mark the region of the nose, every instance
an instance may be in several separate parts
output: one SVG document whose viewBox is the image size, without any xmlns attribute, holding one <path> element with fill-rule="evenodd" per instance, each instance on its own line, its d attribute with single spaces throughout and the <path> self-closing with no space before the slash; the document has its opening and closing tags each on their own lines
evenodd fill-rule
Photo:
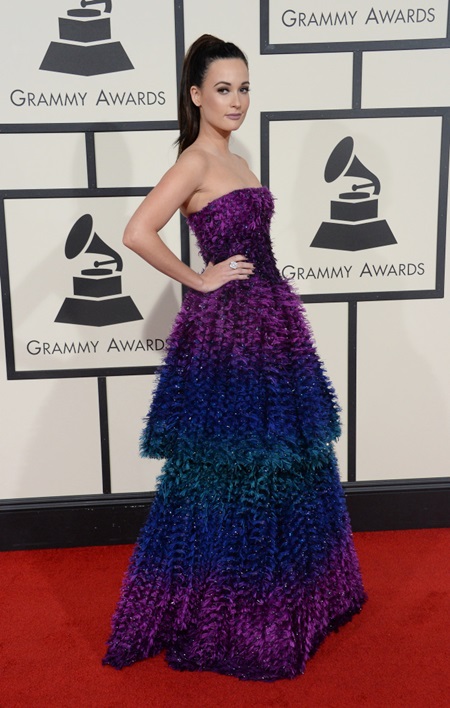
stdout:
<svg viewBox="0 0 450 708">
<path fill-rule="evenodd" d="M 240 107 L 241 103 L 241 97 L 239 91 L 232 93 L 232 106 L 235 107 Z"/>
</svg>

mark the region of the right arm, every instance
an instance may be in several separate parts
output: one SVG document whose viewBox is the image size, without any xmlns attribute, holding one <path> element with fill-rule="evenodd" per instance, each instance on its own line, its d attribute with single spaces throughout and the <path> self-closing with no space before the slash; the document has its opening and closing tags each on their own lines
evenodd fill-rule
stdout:
<svg viewBox="0 0 450 708">
<path fill-rule="evenodd" d="M 123 243 L 158 270 L 190 288 L 203 292 L 209 292 L 217 289 L 230 280 L 239 279 L 247 279 L 253 270 L 253 266 L 245 260 L 244 256 L 236 255 L 226 261 L 215 265 L 209 264 L 201 275 L 182 262 L 163 242 L 158 233 L 182 205 L 201 187 L 207 167 L 207 159 L 198 152 L 191 151 L 188 155 L 182 154 L 175 164 L 147 196 L 132 217 L 124 232 Z M 229 266 L 230 259 L 238 262 L 238 269 L 232 270 Z"/>
</svg>

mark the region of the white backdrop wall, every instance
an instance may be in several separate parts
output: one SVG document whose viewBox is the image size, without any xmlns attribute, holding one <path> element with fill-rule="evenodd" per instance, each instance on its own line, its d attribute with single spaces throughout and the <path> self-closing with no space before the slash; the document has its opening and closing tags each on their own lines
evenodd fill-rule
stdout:
<svg viewBox="0 0 450 708">
<path fill-rule="evenodd" d="M 250 59 L 251 111 L 232 144 L 276 195 L 273 241 L 280 266 L 304 297 L 320 353 L 335 384 L 343 410 L 344 433 L 337 446 L 343 482 L 448 478 L 450 407 L 450 304 L 445 289 L 450 92 L 449 3 L 435 2 L 433 10 L 416 0 L 396 3 L 360 1 L 351 12 L 343 1 L 228 0 L 227 5 L 202 1 L 114 0 L 109 16 L 103 3 L 93 7 L 100 15 L 75 17 L 67 12 L 79 8 L 76 0 L 43 0 L 22 10 L 12 3 L 4 10 L 0 33 L 0 61 L 8 69 L 0 83 L 0 225 L 4 339 L 1 345 L 0 398 L 0 500 L 148 492 L 154 489 L 161 463 L 138 458 L 138 439 L 167 335 L 181 300 L 181 288 L 147 266 L 120 244 L 123 228 L 138 203 L 175 159 L 177 70 L 185 48 L 201 33 L 213 33 L 242 47 Z M 369 248 L 358 243 L 355 250 L 310 246 L 321 223 L 330 224 L 330 205 L 351 178 L 326 183 L 323 171 L 334 148 L 345 136 L 353 138 L 355 156 L 380 179 L 379 214 L 372 222 L 386 221 L 395 241 Z M 161 233 L 176 254 L 188 258 L 187 229 L 177 214 Z M 98 39 L 75 41 L 70 32 L 83 32 L 92 21 L 101 20 Z M 93 260 L 116 260 L 109 273 L 94 275 Z M 101 301 L 97 308 L 79 287 L 100 287 Z M 109 304 L 119 297 L 121 315 L 111 315 Z M 199 268 L 195 244 L 190 243 L 191 263 Z"/>
</svg>

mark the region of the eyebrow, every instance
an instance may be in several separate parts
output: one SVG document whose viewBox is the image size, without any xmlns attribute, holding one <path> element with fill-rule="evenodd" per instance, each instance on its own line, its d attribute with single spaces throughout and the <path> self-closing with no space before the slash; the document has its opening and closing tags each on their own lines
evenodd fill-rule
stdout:
<svg viewBox="0 0 450 708">
<path fill-rule="evenodd" d="M 229 82 L 225 81 L 220 81 L 215 84 L 214 83 L 214 87 L 220 84 L 224 84 L 228 86 L 229 86 L 233 85 Z M 250 82 L 247 80 L 246 80 L 241 83 L 241 86 L 245 84 L 249 84 Z"/>
</svg>

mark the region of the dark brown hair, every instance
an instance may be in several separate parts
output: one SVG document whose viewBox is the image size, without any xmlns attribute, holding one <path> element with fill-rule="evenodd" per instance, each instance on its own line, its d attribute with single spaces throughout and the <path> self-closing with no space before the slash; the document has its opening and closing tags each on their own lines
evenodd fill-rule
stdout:
<svg viewBox="0 0 450 708">
<path fill-rule="evenodd" d="M 198 138 L 200 123 L 200 109 L 193 103 L 190 93 L 190 87 L 195 86 L 201 87 L 210 64 L 214 61 L 220 59 L 230 59 L 234 58 L 241 59 L 248 67 L 248 61 L 245 55 L 234 43 L 226 42 L 209 34 L 204 34 L 193 43 L 186 54 L 183 65 L 180 88 L 178 117 L 180 134 L 177 140 L 178 148 L 178 156 Z"/>
</svg>

